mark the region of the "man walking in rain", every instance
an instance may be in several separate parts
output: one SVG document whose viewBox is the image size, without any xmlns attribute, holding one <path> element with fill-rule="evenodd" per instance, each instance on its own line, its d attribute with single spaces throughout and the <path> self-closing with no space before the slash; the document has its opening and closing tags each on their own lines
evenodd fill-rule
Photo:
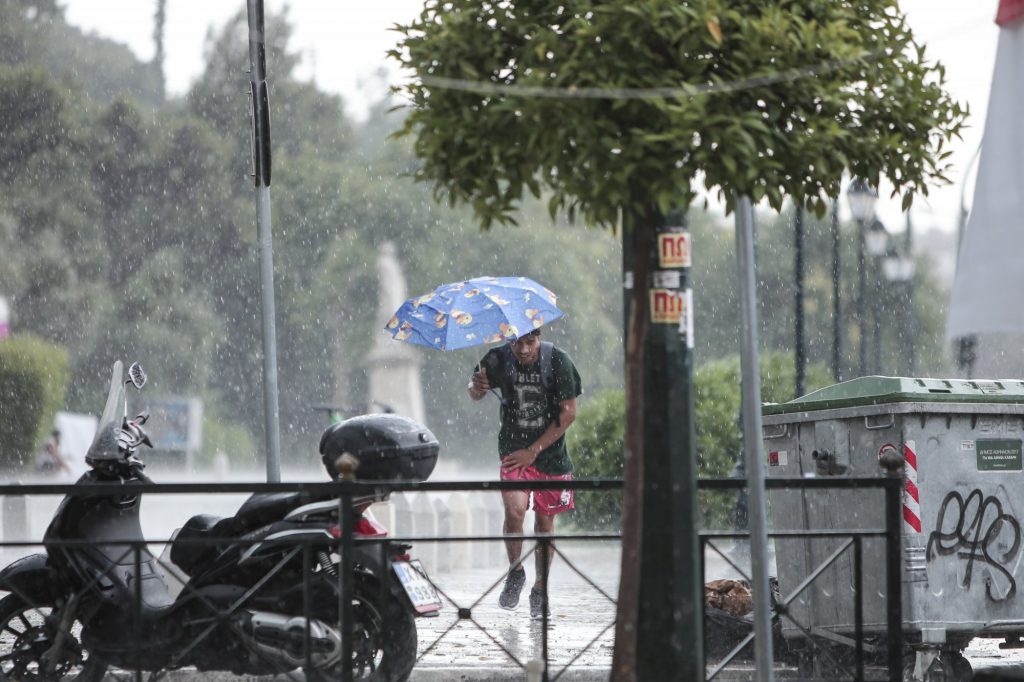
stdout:
<svg viewBox="0 0 1024 682">
<path fill-rule="evenodd" d="M 490 390 L 499 389 L 501 402 L 501 424 L 498 436 L 501 480 L 539 481 L 572 479 L 572 465 L 564 435 L 576 417 L 576 398 L 582 393 L 580 376 L 568 354 L 549 343 L 541 341 L 539 328 L 504 345 L 491 349 L 479 363 L 468 386 L 468 393 L 475 402 L 483 399 Z M 524 490 L 503 491 L 504 516 L 503 533 L 512 535 L 523 533 L 524 518 L 532 499 L 536 534 L 553 534 L 557 514 L 573 509 L 573 490 Z M 517 607 L 526 576 L 521 557 L 522 539 L 510 538 L 505 540 L 510 567 L 499 601 L 501 607 L 511 610 Z M 538 550 L 536 558 L 536 578 L 529 596 L 531 618 L 541 618 L 547 606 L 543 602 L 543 589 L 547 576 L 542 569 L 541 555 Z M 548 566 L 553 558 L 553 549 L 549 545 Z"/>
</svg>

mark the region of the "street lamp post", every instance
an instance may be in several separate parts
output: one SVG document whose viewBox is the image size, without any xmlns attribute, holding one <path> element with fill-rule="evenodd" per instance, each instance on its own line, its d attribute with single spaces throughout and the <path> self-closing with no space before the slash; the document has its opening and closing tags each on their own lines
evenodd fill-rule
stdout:
<svg viewBox="0 0 1024 682">
<path fill-rule="evenodd" d="M 874 217 L 874 209 L 877 198 L 877 191 L 861 178 L 854 178 L 848 187 L 847 196 L 852 215 L 858 226 L 858 289 L 857 310 L 859 329 L 859 371 L 862 376 L 867 373 L 867 347 L 866 342 L 867 328 L 865 301 L 866 268 L 865 245 L 865 224 Z"/>
<path fill-rule="evenodd" d="M 833 201 L 831 213 L 832 263 L 832 273 L 833 295 L 832 303 L 833 313 L 832 336 L 833 336 L 832 367 L 833 378 L 837 382 L 842 381 L 841 362 L 842 351 L 841 344 L 842 333 L 841 306 L 840 294 L 841 284 L 840 237 L 838 215 L 838 201 Z"/>
<path fill-rule="evenodd" d="M 803 249 L 804 233 L 804 208 L 802 204 L 798 204 L 795 209 L 794 226 L 794 242 L 795 308 L 795 398 L 802 396 L 805 390 L 806 356 L 804 326 L 804 253 Z"/>
<path fill-rule="evenodd" d="M 872 258 L 873 283 L 872 288 L 873 352 L 872 372 L 881 375 L 881 302 L 882 290 L 880 284 L 879 261 L 886 253 L 888 241 L 888 233 L 884 225 L 876 218 L 868 228 L 865 234 L 865 244 L 867 252 Z"/>
<path fill-rule="evenodd" d="M 910 248 L 910 234 L 908 233 L 902 247 L 890 247 L 881 262 L 884 279 L 889 283 L 898 286 L 901 290 L 903 304 L 906 308 L 906 321 L 905 326 L 911 338 L 910 343 L 906 344 L 909 376 L 914 376 L 916 372 L 914 351 L 915 323 L 912 296 L 913 279 L 915 272 L 915 265 Z M 909 213 L 907 217 L 909 231 Z"/>
</svg>

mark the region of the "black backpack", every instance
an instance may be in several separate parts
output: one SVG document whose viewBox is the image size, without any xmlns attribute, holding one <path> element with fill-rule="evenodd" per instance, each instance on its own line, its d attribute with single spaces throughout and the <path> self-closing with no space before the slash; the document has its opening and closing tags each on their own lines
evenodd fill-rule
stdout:
<svg viewBox="0 0 1024 682">
<path fill-rule="evenodd" d="M 513 405 L 513 400 L 516 365 L 516 361 L 510 345 L 505 344 L 499 352 L 502 358 L 503 379 L 500 386 L 501 392 L 501 419 L 503 424 Z M 553 383 L 552 358 L 554 345 L 550 342 L 542 341 L 540 345 L 540 358 L 541 380 L 547 399 L 548 420 L 558 420 L 559 413 L 552 394 Z"/>
</svg>

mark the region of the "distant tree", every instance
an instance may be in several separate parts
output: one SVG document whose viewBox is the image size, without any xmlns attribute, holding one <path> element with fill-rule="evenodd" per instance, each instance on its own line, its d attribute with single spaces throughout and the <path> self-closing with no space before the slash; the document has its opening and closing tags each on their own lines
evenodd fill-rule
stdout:
<svg viewBox="0 0 1024 682">
<path fill-rule="evenodd" d="M 618 0 L 597 4 L 572 0 L 560 3 L 452 1 L 428 3 L 417 20 L 400 29 L 404 39 L 392 55 L 415 77 L 400 89 L 409 99 L 410 111 L 404 133 L 413 136 L 422 165 L 417 176 L 433 185 L 438 196 L 471 206 L 484 226 L 509 221 L 524 192 L 549 193 L 551 209 L 580 213 L 588 223 L 623 229 L 636 243 L 635 282 L 646 282 L 650 234 L 670 209 L 689 206 L 698 180 L 731 207 L 737 195 L 766 200 L 778 211 L 787 195 L 820 211 L 838 191 L 844 169 L 875 183 L 885 174 L 908 203 L 931 182 L 944 180 L 947 139 L 958 134 L 964 112 L 944 91 L 942 67 L 925 59 L 894 0 L 769 2 L 705 0 Z M 627 411 L 623 565 L 612 679 L 634 680 L 642 467 L 642 343 L 647 320 L 645 288 L 636 286 L 627 347 Z"/>
<path fill-rule="evenodd" d="M 0 65 L 0 181 L 9 181 L 28 166 L 36 155 L 55 148 L 67 139 L 67 112 L 69 103 L 60 86 L 42 68 L 30 66 L 11 67 Z"/>
<path fill-rule="evenodd" d="M 741 326 L 738 293 L 735 283 L 735 239 L 733 233 L 709 215 L 691 212 L 690 228 L 698 257 L 694 259 L 693 278 L 698 303 L 695 307 L 695 361 L 698 366 L 734 353 Z M 905 287 L 884 281 L 877 301 L 882 329 L 881 346 L 881 373 L 908 374 L 907 345 L 913 333 L 918 375 L 943 376 L 950 371 L 945 353 L 943 288 L 927 259 L 919 256 L 915 276 L 914 317 L 911 321 Z M 757 217 L 757 282 L 760 343 L 763 349 L 791 352 L 794 344 L 795 312 L 794 304 L 793 209 L 789 204 L 783 212 L 759 211 Z M 805 215 L 804 252 L 806 357 L 809 362 L 832 366 L 833 296 L 830 218 Z M 856 225 L 840 225 L 842 270 L 840 284 L 842 312 L 840 321 L 841 345 L 840 369 L 844 378 L 852 378 L 858 371 L 859 324 L 856 316 L 857 248 Z M 871 302 L 869 310 L 874 308 L 875 298 L 870 289 Z M 893 241 L 903 238 L 898 232 L 892 236 Z"/>
</svg>

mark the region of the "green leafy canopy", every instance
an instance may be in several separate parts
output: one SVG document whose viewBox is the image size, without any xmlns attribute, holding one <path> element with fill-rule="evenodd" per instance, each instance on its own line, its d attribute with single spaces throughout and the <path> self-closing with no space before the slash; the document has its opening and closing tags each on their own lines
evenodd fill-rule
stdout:
<svg viewBox="0 0 1024 682">
<path fill-rule="evenodd" d="M 552 213 L 564 208 L 593 224 L 614 226 L 639 205 L 657 206 L 662 213 L 693 200 L 698 181 L 730 205 L 737 194 L 780 208 L 786 194 L 821 213 L 828 197 L 837 196 L 844 169 L 877 185 L 885 175 L 908 204 L 931 183 L 947 181 L 947 142 L 958 134 L 967 112 L 945 92 L 943 66 L 926 59 L 923 46 L 916 42 L 895 0 L 675 0 L 545 1 L 429 0 L 417 21 L 396 28 L 403 37 L 391 55 L 415 77 L 397 90 L 407 98 L 410 112 L 401 134 L 413 136 L 422 165 L 417 177 L 433 184 L 437 197 L 469 204 L 485 226 L 509 221 L 525 189 L 537 197 L 547 189 Z M 673 88 L 669 97 L 648 90 Z"/>
</svg>

